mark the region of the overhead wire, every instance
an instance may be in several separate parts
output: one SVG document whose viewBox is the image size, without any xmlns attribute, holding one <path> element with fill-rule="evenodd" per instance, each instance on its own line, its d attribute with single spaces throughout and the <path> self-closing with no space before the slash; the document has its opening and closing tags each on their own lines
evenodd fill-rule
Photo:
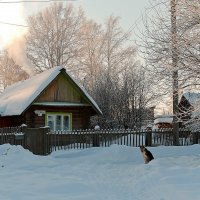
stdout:
<svg viewBox="0 0 200 200">
<path fill-rule="evenodd" d="M 15 26 L 23 27 L 28 28 L 29 26 L 21 24 L 10 23 L 6 22 L 1 22 L 0 20 L 0 24 L 10 25 Z"/>
<path fill-rule="evenodd" d="M 9 4 L 13 3 L 11 4 L 18 3 L 45 3 L 54 2 L 69 1 L 78 1 L 76 0 L 34 0 L 36 1 L 32 0 L 19 0 L 17 1 L 0 1 L 0 5 L 1 3 L 4 4 Z"/>
<path fill-rule="evenodd" d="M 55 2 L 70 1 L 78 1 L 76 0 L 34 0 L 36 1 L 32 0 L 19 0 L 17 1 L 0 1 L 0 4 L 7 4 L 22 3 L 46 3 Z M 0 21 L 0 24 L 9 25 L 21 27 L 27 28 L 30 27 L 26 25 L 13 23 L 5 22 Z"/>
<path fill-rule="evenodd" d="M 3 3 L 46 3 L 53 2 L 70 1 L 78 1 L 76 0 L 34 0 L 36 1 L 32 0 L 26 0 L 10 1 L 7 2 L 3 1 L 0 0 L 0 4 Z M 138 17 L 134 22 L 127 30 L 125 33 L 125 34 L 129 34 L 130 33 L 136 28 L 137 28 L 138 24 L 142 21 L 142 16 L 144 12 L 144 10 L 141 15 L 141 16 Z M 14 23 L 4 22 L 0 21 L 0 24 L 15 26 L 27 28 L 29 27 L 28 25 L 18 24 Z M 153 6 L 149 8 L 145 8 L 145 12 L 150 12 L 151 9 L 154 8 L 159 5 L 163 3 L 164 2 L 159 2 L 161 3 L 156 4 Z M 132 41 L 133 41 L 135 40 L 129 39 L 127 40 Z"/>
</svg>

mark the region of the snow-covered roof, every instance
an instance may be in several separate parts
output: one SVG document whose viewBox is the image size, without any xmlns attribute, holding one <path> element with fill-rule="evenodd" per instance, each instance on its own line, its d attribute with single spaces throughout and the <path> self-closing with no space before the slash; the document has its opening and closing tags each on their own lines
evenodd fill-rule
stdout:
<svg viewBox="0 0 200 200">
<path fill-rule="evenodd" d="M 59 66 L 58 66 L 43 72 L 32 77 L 24 81 L 21 81 L 7 87 L 1 95 L 0 93 L 0 115 L 2 116 L 6 116 L 19 115 L 25 111 L 48 85 L 54 80 L 61 71 L 61 70 L 66 68 Z M 78 87 L 82 90 L 83 94 L 88 100 L 92 105 L 95 110 L 99 113 L 102 113 L 95 101 L 92 98 L 71 76 L 67 73 L 67 74 Z"/>
<path fill-rule="evenodd" d="M 190 102 L 191 106 L 192 105 L 196 104 L 198 102 L 199 104 L 200 100 L 200 93 L 191 92 L 187 92 L 182 95 Z"/>
<path fill-rule="evenodd" d="M 163 123 L 170 123 L 170 125 L 173 121 L 173 116 L 159 116 L 161 117 L 157 117 L 154 121 L 154 124 Z"/>
</svg>

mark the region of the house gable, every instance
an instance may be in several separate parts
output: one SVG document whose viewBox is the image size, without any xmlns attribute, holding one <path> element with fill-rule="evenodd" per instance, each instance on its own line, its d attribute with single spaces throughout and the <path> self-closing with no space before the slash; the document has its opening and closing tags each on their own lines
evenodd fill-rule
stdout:
<svg viewBox="0 0 200 200">
<path fill-rule="evenodd" d="M 187 121 L 192 118 L 191 117 L 199 103 L 200 97 L 199 93 L 192 93 L 188 92 L 188 93 L 183 94 L 179 102 L 178 109 L 179 107 L 179 112 L 178 116 L 179 120 L 181 120 L 182 123 Z"/>
<path fill-rule="evenodd" d="M 34 102 L 35 103 L 55 102 L 60 102 L 60 103 L 64 102 L 71 103 L 81 103 L 86 105 L 87 104 L 89 105 L 75 85 L 62 73 L 60 73 L 49 85 L 47 88 L 45 88 L 43 92 L 38 96 Z"/>
<path fill-rule="evenodd" d="M 2 94 L 0 94 L 0 116 L 15 116 L 23 114 L 28 109 L 34 104 L 40 102 L 56 102 L 72 103 L 82 107 L 83 104 L 90 105 L 94 112 L 98 114 L 102 114 L 102 113 L 95 101 L 92 98 L 77 82 L 66 72 L 65 68 L 59 66 L 54 68 L 53 68 L 41 73 L 26 80 L 14 84 L 6 88 Z M 61 88 L 65 90 L 62 92 Z"/>
</svg>

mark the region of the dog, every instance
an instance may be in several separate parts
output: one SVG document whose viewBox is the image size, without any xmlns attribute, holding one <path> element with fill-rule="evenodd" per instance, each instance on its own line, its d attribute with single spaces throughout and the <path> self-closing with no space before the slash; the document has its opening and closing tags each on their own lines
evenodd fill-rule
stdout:
<svg viewBox="0 0 200 200">
<path fill-rule="evenodd" d="M 140 150 L 143 156 L 145 164 L 149 163 L 150 161 L 154 159 L 154 158 L 151 152 L 146 148 L 144 147 L 146 146 L 140 146 Z"/>
</svg>

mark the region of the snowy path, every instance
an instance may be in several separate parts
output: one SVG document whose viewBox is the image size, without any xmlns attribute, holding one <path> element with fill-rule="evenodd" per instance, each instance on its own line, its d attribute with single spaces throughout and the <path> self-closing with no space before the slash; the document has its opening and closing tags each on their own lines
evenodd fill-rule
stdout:
<svg viewBox="0 0 200 200">
<path fill-rule="evenodd" d="M 96 148 L 81 150 L 58 151 L 49 156 L 43 157 L 33 155 L 20 147 L 13 147 L 9 145 L 2 145 L 0 148 L 0 175 L 1 179 L 0 190 L 0 199 L 5 200 L 85 200 L 147 200 L 175 200 L 179 199 L 184 200 L 200 200 L 200 146 L 198 145 L 183 147 L 163 147 L 149 148 L 156 159 L 146 165 L 143 163 L 143 159 L 139 151 L 139 148 L 114 145 L 106 148 Z"/>
</svg>

